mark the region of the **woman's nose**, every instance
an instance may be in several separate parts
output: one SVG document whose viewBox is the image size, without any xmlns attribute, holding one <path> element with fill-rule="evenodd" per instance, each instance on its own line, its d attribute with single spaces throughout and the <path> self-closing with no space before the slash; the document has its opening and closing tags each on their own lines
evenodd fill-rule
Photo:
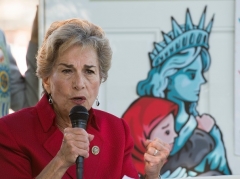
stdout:
<svg viewBox="0 0 240 179">
<path fill-rule="evenodd" d="M 206 79 L 204 78 L 203 74 L 199 72 L 198 74 L 197 72 L 197 75 L 196 80 L 197 80 L 199 85 L 205 84 L 206 83 Z"/>
<path fill-rule="evenodd" d="M 73 89 L 79 90 L 84 88 L 85 87 L 84 83 L 85 85 L 84 81 L 84 77 L 81 76 L 83 75 L 76 75 L 73 79 L 72 83 L 73 87 Z"/>
</svg>

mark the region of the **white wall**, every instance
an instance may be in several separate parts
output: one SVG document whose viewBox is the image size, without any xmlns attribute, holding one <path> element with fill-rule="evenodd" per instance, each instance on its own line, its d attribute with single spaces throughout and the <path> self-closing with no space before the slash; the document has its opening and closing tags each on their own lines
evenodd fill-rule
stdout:
<svg viewBox="0 0 240 179">
<path fill-rule="evenodd" d="M 235 154 L 234 145 L 235 140 L 234 131 L 234 30 L 235 0 L 166 0 L 138 1 L 134 0 L 130 1 L 123 1 L 111 0 L 107 1 L 95 0 L 90 1 L 86 0 L 40 0 L 40 18 L 41 28 L 40 30 L 41 40 L 46 30 L 53 21 L 76 17 L 81 17 L 101 26 L 105 30 L 113 48 L 114 55 L 108 81 L 102 85 L 99 97 L 101 104 L 99 108 L 110 112 L 116 115 L 121 116 L 127 107 L 138 97 L 136 94 L 136 86 L 137 82 L 145 78 L 150 67 L 147 53 L 153 50 L 153 41 L 157 42 L 162 40 L 161 31 L 168 32 L 172 29 L 170 20 L 172 15 L 176 19 L 179 24 L 185 23 L 185 12 L 188 7 L 191 13 L 194 24 L 198 23 L 204 7 L 207 5 L 206 25 L 215 13 L 214 25 L 210 37 L 210 51 L 212 59 L 212 63 L 209 71 L 206 75 L 208 83 L 201 88 L 200 101 L 198 108 L 201 113 L 209 113 L 215 118 L 223 134 L 223 139 L 225 143 L 227 153 L 227 157 L 233 174 L 240 175 L 239 164 L 240 166 L 240 157 Z"/>
</svg>

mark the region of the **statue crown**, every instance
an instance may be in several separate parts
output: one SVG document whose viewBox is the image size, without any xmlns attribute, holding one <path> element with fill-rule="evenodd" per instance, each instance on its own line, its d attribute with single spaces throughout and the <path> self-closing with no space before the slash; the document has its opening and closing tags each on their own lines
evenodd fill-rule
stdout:
<svg viewBox="0 0 240 179">
<path fill-rule="evenodd" d="M 162 34 L 164 39 L 163 41 L 158 43 L 154 42 L 155 47 L 152 52 L 149 53 L 149 57 L 151 62 L 152 67 L 155 67 L 161 64 L 167 59 L 175 54 L 179 53 L 181 51 L 194 47 L 199 47 L 199 46 L 203 47 L 207 49 L 209 48 L 208 42 L 209 40 L 209 36 L 212 28 L 214 17 L 214 15 L 212 18 L 209 23 L 205 29 L 204 28 L 206 13 L 206 6 L 205 8 L 200 19 L 200 21 L 198 25 L 197 26 L 192 23 L 191 15 L 190 14 L 189 9 L 187 9 L 186 16 L 185 25 L 179 25 L 173 17 L 171 18 L 172 26 L 172 31 L 166 34 L 163 31 Z"/>
</svg>

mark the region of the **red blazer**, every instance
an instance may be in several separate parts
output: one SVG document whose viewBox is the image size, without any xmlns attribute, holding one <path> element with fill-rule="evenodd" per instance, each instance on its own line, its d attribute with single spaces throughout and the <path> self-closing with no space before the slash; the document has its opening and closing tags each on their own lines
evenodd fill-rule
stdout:
<svg viewBox="0 0 240 179">
<path fill-rule="evenodd" d="M 63 139 L 63 135 L 59 129 L 55 126 L 55 114 L 51 106 L 48 102 L 46 95 L 45 94 L 35 107 L 27 108 L 1 118 L 0 121 L 0 174 L 1 178 L 12 179 L 33 178 L 37 176 L 42 170 L 54 157 L 60 148 Z M 138 178 L 137 172 L 133 164 L 131 156 L 131 152 L 133 148 L 133 141 L 130 135 L 129 127 L 127 125 L 124 121 L 108 113 L 95 109 L 91 109 L 87 128 L 87 132 L 95 136 L 93 140 L 90 144 L 90 157 L 84 160 L 84 179 L 120 179 L 125 175 L 134 178 Z M 76 178 L 76 166 L 72 165 L 67 171 L 63 177 L 65 179 Z M 95 155 L 91 152 L 93 146 L 98 146 L 100 150 L 99 154 Z"/>
</svg>

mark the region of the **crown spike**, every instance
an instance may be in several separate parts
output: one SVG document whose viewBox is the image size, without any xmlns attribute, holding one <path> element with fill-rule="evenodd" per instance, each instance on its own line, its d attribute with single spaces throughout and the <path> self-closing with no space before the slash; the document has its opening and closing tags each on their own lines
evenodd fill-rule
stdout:
<svg viewBox="0 0 240 179">
<path fill-rule="evenodd" d="M 205 19 L 206 14 L 206 10 L 207 6 L 205 6 L 204 10 L 201 17 L 198 27 L 200 29 L 204 29 Z"/>
<path fill-rule="evenodd" d="M 206 30 L 209 34 L 211 31 L 214 19 L 214 14 L 211 20 L 207 26 L 206 29 Z"/>
<path fill-rule="evenodd" d="M 162 51 L 163 48 L 157 43 L 155 42 L 154 41 L 154 45 L 158 52 Z"/>
<path fill-rule="evenodd" d="M 151 60 L 154 60 L 155 56 L 153 53 L 149 53 L 149 56 Z"/>
<path fill-rule="evenodd" d="M 186 31 L 192 30 L 193 29 L 193 25 L 190 13 L 189 8 L 187 8 L 186 17 L 186 22 L 185 27 Z"/>
<path fill-rule="evenodd" d="M 163 38 L 164 36 L 164 42 L 165 40 L 166 44 L 168 44 L 172 42 L 172 40 L 168 35 L 163 32 L 162 31 Z"/>
<path fill-rule="evenodd" d="M 151 66 L 153 67 L 157 67 L 157 66 L 162 64 L 171 57 L 176 54 L 180 52 L 189 48 L 198 47 L 203 47 L 207 49 L 209 49 L 209 37 L 211 30 L 213 26 L 214 16 L 212 18 L 206 27 L 204 29 L 205 25 L 206 11 L 207 7 L 205 5 L 205 8 L 202 14 L 200 19 L 199 24 L 195 25 L 192 20 L 192 18 L 189 9 L 187 9 L 185 17 L 185 24 L 183 25 L 179 25 L 175 19 L 173 17 L 171 22 L 172 24 L 172 29 L 170 32 L 166 33 L 162 32 L 163 40 L 160 42 L 155 42 L 153 52 L 149 53 L 149 57 L 151 62 Z"/>
<path fill-rule="evenodd" d="M 163 42 L 159 42 L 158 44 L 163 48 L 165 48 L 167 45 Z"/>
<path fill-rule="evenodd" d="M 183 33 L 180 26 L 179 25 L 173 17 L 171 17 L 172 27 L 174 35 L 174 39 L 175 38 L 182 34 Z"/>
<path fill-rule="evenodd" d="M 154 56 L 155 55 L 159 54 L 158 53 L 158 52 L 155 48 L 153 51 Z"/>
</svg>

